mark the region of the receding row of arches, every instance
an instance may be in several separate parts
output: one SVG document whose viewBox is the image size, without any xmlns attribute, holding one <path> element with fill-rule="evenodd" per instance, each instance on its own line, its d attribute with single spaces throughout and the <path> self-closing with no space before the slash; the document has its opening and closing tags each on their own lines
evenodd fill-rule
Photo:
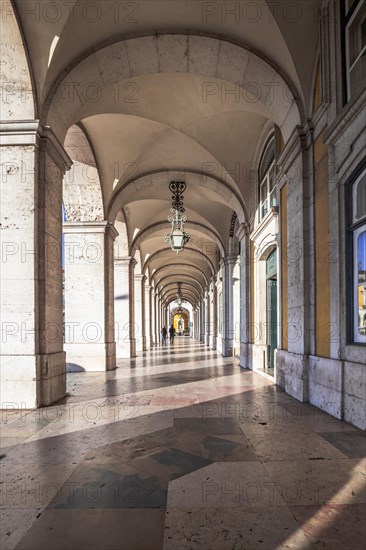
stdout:
<svg viewBox="0 0 366 550">
<path fill-rule="evenodd" d="M 355 31 L 331 18 L 329 3 L 314 8 L 323 26 L 314 33 L 314 18 L 307 13 L 290 28 L 271 2 L 262 2 L 272 21 L 261 20 L 255 31 L 248 21 L 218 21 L 204 24 L 196 2 L 144 2 L 145 11 L 132 30 L 123 19 L 110 24 L 106 10 L 93 30 L 83 16 L 83 1 L 74 3 L 58 22 L 44 21 L 40 27 L 28 16 L 22 0 L 12 0 L 3 12 L 4 32 L 1 140 L 3 168 L 2 187 L 4 251 L 2 313 L 5 320 L 2 352 L 4 361 L 3 394 L 5 401 L 14 401 L 16 390 L 27 407 L 47 405 L 65 396 L 66 362 L 87 370 L 114 370 L 119 360 L 133 358 L 160 344 L 161 326 L 170 324 L 226 356 L 238 357 L 240 365 L 270 376 L 295 398 L 329 409 L 322 386 L 327 388 L 337 404 L 335 414 L 355 419 L 353 391 L 353 372 L 361 373 L 363 329 L 355 336 L 353 328 L 361 314 L 362 268 L 356 293 L 341 263 L 351 235 L 362 235 L 364 219 L 348 220 L 346 190 L 363 169 L 364 147 L 360 125 L 364 96 L 352 64 L 344 67 L 349 77 L 346 97 L 338 68 L 349 53 L 336 53 Z M 164 239 L 172 202 L 169 183 L 183 180 L 186 228 L 192 238 L 177 256 Z M 182 297 L 188 312 L 174 312 L 177 295 Z M 324 259 L 334 245 L 339 268 Z M 351 284 L 353 310 L 349 312 L 344 297 Z M 363 14 L 363 3 L 355 0 L 350 13 Z M 353 242 L 351 263 L 356 273 L 358 253 Z M 344 380 L 338 388 L 334 371 Z M 302 37 L 309 41 L 305 57 Z M 156 13 L 160 13 L 159 29 L 156 33 Z M 343 35 L 330 47 L 330 38 Z M 182 16 L 190 24 L 182 30 Z M 355 62 L 359 70 L 362 54 Z"/>
</svg>

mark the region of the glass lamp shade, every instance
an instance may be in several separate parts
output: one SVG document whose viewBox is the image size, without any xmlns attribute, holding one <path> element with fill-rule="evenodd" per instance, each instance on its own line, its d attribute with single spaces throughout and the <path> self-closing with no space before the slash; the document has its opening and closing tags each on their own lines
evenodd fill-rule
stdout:
<svg viewBox="0 0 366 550">
<path fill-rule="evenodd" d="M 179 229 L 174 229 L 170 236 L 171 246 L 172 249 L 177 253 L 183 249 L 184 243 L 184 233 Z"/>
</svg>

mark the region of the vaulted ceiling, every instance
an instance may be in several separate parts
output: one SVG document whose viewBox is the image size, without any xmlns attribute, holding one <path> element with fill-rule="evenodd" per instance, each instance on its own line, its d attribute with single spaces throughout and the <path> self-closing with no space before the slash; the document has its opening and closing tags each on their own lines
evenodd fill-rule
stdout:
<svg viewBox="0 0 366 550">
<path fill-rule="evenodd" d="M 180 272 L 184 291 L 191 301 L 205 287 L 229 243 L 232 217 L 235 211 L 239 224 L 249 220 L 255 210 L 257 194 L 253 163 L 258 162 L 258 144 L 270 125 L 277 124 L 285 141 L 294 127 L 304 119 L 309 101 L 317 52 L 317 3 L 289 3 L 284 0 L 249 2 L 205 2 L 198 0 L 145 0 L 129 2 L 74 0 L 40 1 L 14 0 L 28 55 L 37 93 L 36 112 L 43 123 L 50 124 L 77 165 L 91 167 L 98 173 L 94 180 L 80 176 L 78 200 L 96 216 L 126 225 L 124 238 L 128 238 L 129 252 L 139 249 L 140 270 L 145 269 L 153 280 L 169 293 L 175 275 Z M 188 221 L 185 228 L 193 237 L 187 250 L 176 257 L 164 241 L 171 200 L 168 183 L 177 177 L 187 183 L 184 199 Z M 69 178 L 67 190 L 72 195 Z"/>
</svg>

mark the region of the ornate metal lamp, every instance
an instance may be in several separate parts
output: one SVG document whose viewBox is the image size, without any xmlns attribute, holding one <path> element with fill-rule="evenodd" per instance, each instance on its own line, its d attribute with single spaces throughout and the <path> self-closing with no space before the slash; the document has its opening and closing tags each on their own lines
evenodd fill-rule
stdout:
<svg viewBox="0 0 366 550">
<path fill-rule="evenodd" d="M 180 283 L 177 283 L 177 297 L 176 302 L 179 307 L 181 307 L 183 302 L 182 296 L 182 292 L 181 287 L 182 283 L 178 282 Z"/>
<path fill-rule="evenodd" d="M 190 235 L 184 231 L 184 222 L 187 221 L 187 216 L 182 215 L 185 211 L 183 203 L 183 193 L 187 187 L 184 181 L 173 181 L 169 183 L 169 188 L 172 193 L 172 206 L 171 211 L 175 216 L 168 216 L 168 221 L 172 224 L 171 233 L 165 233 L 165 242 L 169 243 L 173 251 L 177 253 L 177 254 L 183 250 L 185 244 L 190 241 Z"/>
</svg>

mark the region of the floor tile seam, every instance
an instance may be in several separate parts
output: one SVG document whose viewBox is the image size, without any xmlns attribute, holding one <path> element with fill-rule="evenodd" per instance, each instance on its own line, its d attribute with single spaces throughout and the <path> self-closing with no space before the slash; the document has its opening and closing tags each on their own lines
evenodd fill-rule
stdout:
<svg viewBox="0 0 366 550">
<path fill-rule="evenodd" d="M 85 460 L 85 456 L 93 450 L 100 447 L 111 444 L 116 443 L 117 441 L 113 441 L 109 443 L 104 443 L 101 445 L 97 445 L 93 444 L 93 446 L 86 450 L 83 456 L 77 464 L 76 462 L 76 468 L 81 461 Z M 153 433 L 161 431 L 162 428 L 157 428 L 156 429 L 139 434 L 135 437 L 142 437 L 146 435 L 149 435 Z M 121 435 L 118 442 L 126 441 L 132 438 L 131 434 L 125 435 L 127 436 Z M 62 465 L 63 463 L 50 462 L 47 464 L 51 466 L 54 465 Z M 40 466 L 45 463 L 37 462 L 32 463 L 32 464 Z M 19 465 L 24 465 L 24 462 L 15 462 L 12 464 Z M 167 427 L 170 428 L 173 426 L 172 425 Z M 49 438 L 55 437 L 54 435 Z M 29 465 L 29 462 L 25 463 Z M 173 422 L 173 419 L 170 420 Z M 70 463 L 66 464 L 69 465 Z"/>
<path fill-rule="evenodd" d="M 196 365 L 200 363 L 204 363 L 215 364 L 217 363 L 217 367 L 225 368 L 229 365 L 238 366 L 230 360 L 224 361 L 220 359 L 216 358 L 208 358 L 196 359 L 193 357 L 192 359 L 188 359 L 183 361 L 176 361 L 175 363 L 171 363 L 173 369 L 175 365 Z M 151 365 L 147 366 L 142 365 L 138 364 L 132 366 L 130 365 L 126 365 L 117 367 L 113 372 L 118 371 L 120 372 L 126 370 L 132 371 L 131 370 L 135 371 L 140 369 L 146 371 L 146 370 L 161 367 L 169 366 L 169 361 L 164 362 L 165 358 L 162 358 L 161 362 L 159 361 L 154 361 Z M 97 372 L 103 373 L 103 371 L 99 371 Z M 185 370 L 189 370 L 188 368 Z"/>
<path fill-rule="evenodd" d="M 200 399 L 198 402 L 193 404 L 188 401 L 187 405 L 180 404 L 178 408 L 174 402 L 177 396 L 167 396 L 173 401 L 170 405 L 166 403 L 159 405 L 153 405 L 141 403 L 138 403 L 139 408 L 158 407 L 159 410 L 150 411 L 152 415 L 161 412 L 171 413 L 175 410 L 202 404 L 212 401 L 212 398 L 205 400 Z M 44 439 L 43 437 L 39 438 L 35 436 L 44 435 L 47 437 L 52 437 L 52 434 L 44 434 L 45 431 L 49 430 L 52 425 L 56 426 L 62 417 L 55 419 L 41 430 L 38 430 L 33 434 L 25 439 L 24 442 L 33 437 L 31 442 L 36 441 L 39 439 Z M 104 396 L 103 398 L 82 402 L 84 407 L 91 404 L 96 405 L 99 401 L 104 405 L 104 410 L 112 409 L 120 404 L 119 398 L 111 403 L 105 403 L 106 399 Z M 164 389 L 159 389 L 160 395 L 142 392 L 135 394 L 127 394 L 130 396 L 129 401 L 133 402 L 134 398 L 138 397 L 145 398 L 165 397 L 164 393 Z M 107 418 L 100 419 L 99 423 L 92 426 L 99 426 L 97 427 L 112 425 L 122 421 L 118 419 Z M 142 418 L 147 416 L 149 409 L 142 411 L 142 415 L 135 418 Z M 91 428 L 90 423 L 87 423 L 83 429 Z M 61 432 L 55 435 L 64 435 L 71 432 Z M 69 425 L 69 421 L 63 424 L 64 428 Z M 82 418 L 78 417 L 75 421 L 82 420 Z M 69 411 L 65 411 L 64 415 L 67 415 Z M 246 436 L 242 428 L 240 428 L 243 434 Z M 146 392 L 150 392 L 152 390 L 146 390 Z"/>
<path fill-rule="evenodd" d="M 308 543 L 310 548 L 317 550 L 318 547 L 316 543 L 312 544 L 311 540 L 306 534 L 306 533 L 302 527 L 305 523 L 300 524 L 298 520 L 296 518 L 293 511 L 291 506 L 287 506 L 290 514 L 294 521 L 298 526 L 298 527 L 295 533 L 291 533 L 290 537 L 293 537 L 298 533 L 300 532 Z"/>
<path fill-rule="evenodd" d="M 166 363 L 168 364 L 159 363 L 149 366 L 145 366 L 133 367 L 133 377 L 131 377 L 131 367 L 123 367 L 127 370 L 122 374 L 122 370 L 115 373 L 117 374 L 116 378 L 111 378 L 111 380 L 116 380 L 136 378 L 149 374 L 160 374 L 172 372 L 177 372 L 177 366 L 181 367 L 181 370 L 188 372 L 192 370 L 193 371 L 201 364 L 200 368 L 220 368 L 225 369 L 229 364 L 216 364 L 216 360 L 201 360 L 199 361 L 192 361 L 178 362 L 174 364 Z M 155 369 L 162 369 L 155 373 Z M 236 368 L 236 365 L 232 366 Z M 91 386 L 94 385 L 92 382 Z"/>
<path fill-rule="evenodd" d="M 155 478 L 160 481 L 162 478 L 152 473 L 148 470 L 138 466 L 134 464 L 140 457 L 134 457 L 132 460 L 127 461 L 123 460 L 119 460 L 118 462 L 111 462 L 97 463 L 99 462 L 94 463 L 97 468 L 95 469 L 104 469 L 109 470 L 108 466 L 115 464 L 124 465 L 128 467 L 136 470 L 142 474 L 148 474 L 148 477 L 145 479 L 151 479 Z M 93 462 L 89 460 L 84 459 L 78 464 L 77 468 L 85 464 L 89 465 L 93 468 Z M 149 455 L 145 456 L 140 456 L 143 458 L 149 458 Z M 110 470 L 117 474 L 120 472 L 115 472 L 114 470 Z M 121 477 L 125 476 L 122 472 Z M 69 477 L 65 482 L 69 481 Z M 166 485 L 168 487 L 168 481 Z M 162 480 L 165 481 L 165 479 Z"/>
<path fill-rule="evenodd" d="M 142 365 L 131 367 L 128 365 L 124 367 L 117 367 L 112 373 L 112 374 L 116 373 L 117 375 L 123 373 L 129 374 L 137 372 L 138 374 L 146 372 L 150 370 L 154 370 L 159 368 L 164 369 L 168 368 L 175 369 L 177 368 L 177 365 L 182 365 L 186 366 L 186 371 L 192 368 L 192 361 L 183 361 L 178 363 L 174 363 L 170 366 L 166 363 L 156 363 L 150 366 Z M 212 359 L 205 360 L 206 363 L 213 363 L 212 369 L 216 367 L 216 360 Z M 227 365 L 219 365 L 220 368 L 225 368 Z M 160 371 L 165 373 L 165 370 Z"/>
<path fill-rule="evenodd" d="M 188 388 L 192 385 L 210 383 L 208 384 L 213 384 L 216 382 L 224 381 L 227 382 L 227 378 L 231 377 L 232 375 L 217 376 L 210 378 L 205 378 L 201 380 L 195 381 L 188 381 L 184 383 L 175 384 L 168 386 L 160 386 L 160 387 L 147 390 L 140 390 L 136 392 L 132 392 L 120 393 L 115 396 L 108 397 L 106 396 L 96 398 L 92 398 L 87 401 L 81 401 L 85 405 L 87 403 L 91 404 L 97 402 L 97 403 L 109 399 L 126 396 L 128 395 L 133 396 L 148 396 L 149 394 L 145 392 L 150 392 L 154 391 L 163 392 L 168 388 L 178 388 L 182 387 Z M 235 395 L 244 391 L 243 387 L 237 387 L 238 392 L 232 393 Z M 60 405 L 61 406 L 67 408 L 67 403 Z M 57 418 L 50 422 L 58 421 Z M 228 396 L 224 395 L 223 398 Z M 221 385 L 216 385 L 219 387 Z"/>
<path fill-rule="evenodd" d="M 40 515 L 45 512 L 48 508 L 52 498 L 47 502 L 49 503 L 40 506 L 38 505 L 35 507 L 19 507 L 3 508 L 0 504 L 0 511 L 11 510 L 23 510 L 36 511 L 41 513 L 38 515 Z M 71 476 L 79 465 L 80 464 L 75 464 L 75 467 L 68 477 L 63 481 L 62 485 L 60 485 L 59 489 L 61 489 L 70 478 Z M 32 523 L 29 528 L 24 534 L 22 538 L 27 534 L 28 530 L 32 527 L 39 517 L 39 516 L 37 516 Z M 17 544 L 19 544 L 22 539 L 19 540 Z M 44 495 L 42 494 L 42 495 L 44 499 Z M 41 464 L 38 465 L 41 466 Z M 70 464 L 67 465 L 70 466 Z M 74 466 L 74 464 L 71 465 Z"/>
<path fill-rule="evenodd" d="M 46 427 L 27 438 L 27 440 L 31 438 L 30 444 L 41 439 L 46 439 L 52 437 L 58 437 L 79 432 L 97 427 L 106 427 L 124 421 L 118 419 L 104 418 L 103 422 L 99 419 L 98 423 L 91 426 L 89 422 L 75 431 L 51 432 L 51 434 L 43 433 L 50 427 Z M 166 403 L 159 405 L 151 405 L 149 404 L 145 405 L 137 404 L 143 407 L 157 407 L 158 409 L 151 412 L 152 415 L 160 412 L 163 413 L 172 413 L 176 410 L 196 405 L 198 406 L 205 403 L 208 403 L 214 399 L 222 399 L 228 396 L 213 396 L 208 399 L 202 400 L 201 398 L 196 404 L 189 403 L 189 398 L 187 398 L 188 403 L 185 405 L 180 404 L 178 408 L 174 402 L 176 396 L 174 396 L 170 405 Z M 139 397 L 142 393 L 144 397 L 164 397 L 164 393 L 162 396 L 158 396 L 143 392 L 139 392 Z M 98 404 L 98 398 L 90 402 L 87 401 L 83 402 L 84 406 L 87 404 Z M 143 412 L 143 414 L 135 418 L 142 418 L 147 416 L 148 410 Z M 49 424 L 56 425 L 57 419 Z M 243 434 L 247 437 L 241 427 L 240 428 Z M 100 398 L 100 401 L 105 401 L 105 398 Z M 35 437 L 38 435 L 42 435 L 45 437 Z M 69 423 L 65 423 L 65 427 L 69 425 Z M 152 390 L 145 390 L 148 392 Z M 109 408 L 107 405 L 105 408 Z"/>
</svg>

